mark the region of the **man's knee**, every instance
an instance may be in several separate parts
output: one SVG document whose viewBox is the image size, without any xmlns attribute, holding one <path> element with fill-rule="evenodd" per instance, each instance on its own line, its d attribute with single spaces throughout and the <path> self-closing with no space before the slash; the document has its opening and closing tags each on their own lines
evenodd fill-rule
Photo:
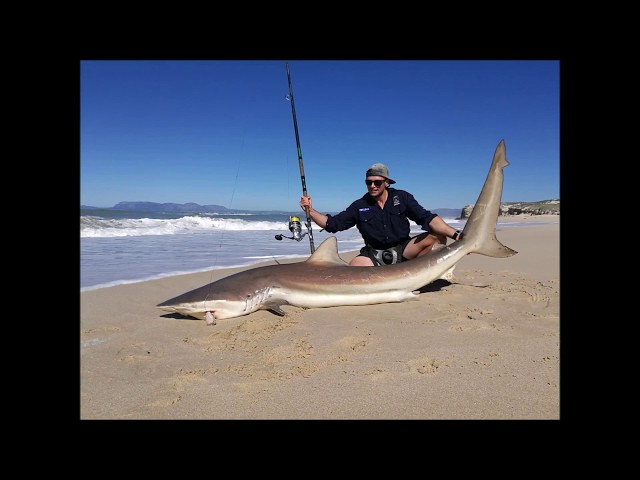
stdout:
<svg viewBox="0 0 640 480">
<path fill-rule="evenodd" d="M 445 246 L 446 246 L 447 242 L 447 238 L 445 235 L 439 234 L 430 234 L 429 236 L 430 242 L 429 242 L 427 247 L 426 248 L 427 252 L 432 250 L 435 246 L 441 244 Z"/>
<path fill-rule="evenodd" d="M 415 243 L 419 248 L 418 256 L 428 253 L 434 248 L 434 246 L 439 244 L 446 245 L 447 243 L 447 239 L 445 235 L 437 234 L 431 234 L 431 233 L 426 236 L 419 242 Z"/>
<path fill-rule="evenodd" d="M 436 239 L 436 242 L 433 243 L 440 243 L 446 245 L 447 243 L 447 238 L 445 235 L 441 234 L 434 235 L 432 234 Z"/>
<path fill-rule="evenodd" d="M 351 266 L 372 266 L 374 265 L 372 260 L 368 257 L 360 255 L 358 255 L 351 260 L 349 264 Z"/>
</svg>

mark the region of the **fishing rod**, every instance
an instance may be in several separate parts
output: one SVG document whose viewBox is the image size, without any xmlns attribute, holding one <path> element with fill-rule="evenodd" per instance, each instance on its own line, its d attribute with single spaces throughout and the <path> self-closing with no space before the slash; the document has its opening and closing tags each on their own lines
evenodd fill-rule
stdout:
<svg viewBox="0 0 640 480">
<path fill-rule="evenodd" d="M 285 60 L 286 71 L 288 80 L 289 92 L 288 98 L 291 103 L 292 115 L 296 141 L 303 196 L 308 197 L 301 148 L 300 143 L 295 109 L 293 92 L 290 72 L 288 62 L 289 61 Z M 288 238 L 292 238 L 299 241 L 303 238 L 305 234 L 300 235 L 300 225 L 299 218 L 291 215 L 289 225 L 289 229 L 293 232 L 293 237 L 285 237 Z M 306 221 L 306 225 L 308 233 L 311 253 L 314 253 L 315 250 L 309 206 L 305 207 Z M 276 239 L 281 240 L 283 236 L 281 235 L 276 235 Z"/>
</svg>

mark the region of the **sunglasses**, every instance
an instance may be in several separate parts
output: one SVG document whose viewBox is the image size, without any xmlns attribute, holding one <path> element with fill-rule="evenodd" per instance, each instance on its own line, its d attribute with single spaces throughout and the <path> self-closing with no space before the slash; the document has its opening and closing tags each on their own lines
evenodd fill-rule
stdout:
<svg viewBox="0 0 640 480">
<path fill-rule="evenodd" d="M 373 184 L 377 187 L 381 186 L 382 184 L 386 182 L 386 180 L 371 180 L 365 179 L 365 183 L 367 186 L 371 186 L 371 184 Z"/>
</svg>

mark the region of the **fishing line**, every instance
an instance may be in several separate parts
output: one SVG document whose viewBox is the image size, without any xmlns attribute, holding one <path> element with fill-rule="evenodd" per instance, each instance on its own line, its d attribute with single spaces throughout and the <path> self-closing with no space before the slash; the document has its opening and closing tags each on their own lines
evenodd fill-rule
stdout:
<svg viewBox="0 0 640 480">
<path fill-rule="evenodd" d="M 244 158 L 244 148 L 246 133 L 247 114 L 244 108 L 244 115 L 245 119 L 243 123 L 243 129 L 241 143 L 240 154 L 237 163 L 237 167 L 228 208 L 232 209 L 234 198 L 238 183 L 239 175 Z M 217 249 L 215 249 L 215 254 L 213 260 L 214 265 L 218 264 L 219 255 L 223 247 L 223 242 L 225 237 L 226 229 L 223 227 L 219 233 L 219 241 Z M 214 270 L 211 270 L 209 276 L 210 284 L 213 277 Z"/>
<path fill-rule="evenodd" d="M 214 250 L 215 254 L 213 260 L 214 265 L 218 264 L 219 255 L 223 247 L 223 242 L 225 235 L 227 229 L 222 229 L 219 233 L 219 239 L 218 248 Z M 242 163 L 239 159 L 237 167 L 236 173 L 232 188 L 231 197 L 228 208 L 231 209 L 232 207 L 237 187 L 240 169 Z M 207 311 L 205 315 L 205 319 L 208 325 L 215 325 L 217 324 L 215 316 L 211 311 Z M 214 282 L 213 278 L 214 271 L 219 269 L 214 269 L 209 270 L 209 284 L 212 286 Z M 209 292 L 203 301 L 203 309 L 206 310 L 206 301 L 215 299 L 211 297 Z M 243 132 L 240 151 L 244 152 L 244 145 L 246 130 Z"/>
<path fill-rule="evenodd" d="M 240 152 L 240 158 L 237 163 L 237 168 L 235 178 L 233 184 L 229 205 L 228 209 L 232 209 L 235 193 L 237 188 L 239 175 L 242 162 L 244 147 L 246 131 L 246 126 L 242 136 Z M 227 229 L 223 229 L 220 233 L 220 241 L 218 245 L 218 250 L 216 251 L 216 255 L 214 259 L 215 263 L 217 263 L 218 255 L 222 248 L 223 244 L 224 237 Z"/>
</svg>

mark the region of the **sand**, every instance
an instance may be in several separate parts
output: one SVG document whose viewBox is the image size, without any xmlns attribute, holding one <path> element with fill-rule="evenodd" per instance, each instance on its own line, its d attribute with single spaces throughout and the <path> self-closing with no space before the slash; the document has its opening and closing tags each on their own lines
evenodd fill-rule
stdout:
<svg viewBox="0 0 640 480">
<path fill-rule="evenodd" d="M 245 268 L 216 270 L 82 292 L 80 296 L 80 419 L 552 419 L 560 419 L 560 228 L 558 216 L 500 217 L 499 222 L 558 222 L 552 224 L 497 228 L 497 238 L 520 253 L 504 260 L 471 253 L 457 264 L 452 282 L 437 282 L 420 294 L 418 301 L 363 306 L 308 309 L 284 306 L 285 318 L 266 311 L 217 322 L 215 326 L 158 310 L 155 304 Z M 341 254 L 348 261 L 353 254 Z"/>
</svg>

